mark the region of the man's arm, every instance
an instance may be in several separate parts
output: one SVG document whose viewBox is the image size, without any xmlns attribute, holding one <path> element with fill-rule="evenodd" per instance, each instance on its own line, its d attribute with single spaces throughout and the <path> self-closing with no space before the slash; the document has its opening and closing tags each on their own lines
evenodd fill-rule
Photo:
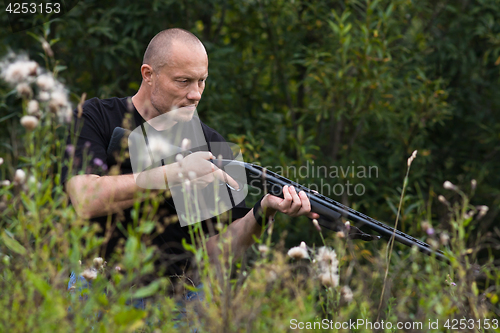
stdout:
<svg viewBox="0 0 500 333">
<path fill-rule="evenodd" d="M 79 216 L 90 218 L 107 215 L 131 207 L 137 199 L 136 194 L 145 192 L 152 188 L 167 188 L 169 184 L 179 184 L 181 180 L 179 176 L 181 174 L 186 180 L 191 172 L 197 175 L 196 181 L 205 184 L 211 183 L 216 179 L 227 181 L 233 187 L 238 188 L 238 183 L 208 160 L 216 158 L 209 152 L 196 152 L 185 157 L 182 161 L 166 165 L 142 172 L 135 179 L 133 174 L 110 176 L 100 176 L 93 174 L 73 176 L 66 184 L 66 190 Z"/>
<path fill-rule="evenodd" d="M 265 211 L 266 219 L 274 216 L 277 212 L 281 212 L 291 216 L 297 216 L 306 215 L 312 218 L 319 218 L 318 214 L 310 212 L 311 206 L 308 198 L 304 192 L 297 193 L 293 186 L 285 186 L 283 189 L 284 199 L 268 194 L 261 200 L 261 208 Z M 254 236 L 258 238 L 261 234 L 262 228 L 257 222 L 254 217 L 253 209 L 242 218 L 237 220 L 229 225 L 227 232 L 222 237 L 229 238 L 230 242 L 224 247 L 227 254 L 230 245 L 231 253 L 238 257 L 242 255 L 254 242 Z M 217 262 L 220 251 L 218 244 L 222 235 L 218 234 L 209 238 L 207 242 L 207 250 L 211 262 Z"/>
</svg>

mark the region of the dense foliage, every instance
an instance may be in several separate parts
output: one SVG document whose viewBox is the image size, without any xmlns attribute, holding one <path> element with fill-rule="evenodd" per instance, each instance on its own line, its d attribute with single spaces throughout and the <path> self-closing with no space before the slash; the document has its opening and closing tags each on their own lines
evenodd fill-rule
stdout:
<svg viewBox="0 0 500 333">
<path fill-rule="evenodd" d="M 260 163 L 296 180 L 380 220 L 395 221 L 401 194 L 403 198 L 398 228 L 447 249 L 454 263 L 452 268 L 404 248 L 396 247 L 385 280 L 386 242 L 354 243 L 325 232 L 326 244 L 337 250 L 341 286 L 326 289 L 314 278 L 314 266 L 306 260 L 289 263 L 283 255 L 284 249 L 304 241 L 317 247 L 325 244 L 308 220 L 281 216 L 260 241 L 273 249 L 263 255 L 253 247 L 231 272 L 221 267 L 216 275 L 200 251 L 198 257 L 205 270 L 205 287 L 210 301 L 194 322 L 211 331 L 285 331 L 292 317 L 305 322 L 330 318 L 340 322 L 358 319 L 425 322 L 439 320 L 441 328 L 447 318 L 482 320 L 498 316 L 498 240 L 500 233 L 495 224 L 499 209 L 500 191 L 498 147 L 500 90 L 500 4 L 494 0 L 427 1 L 394 0 L 388 1 L 219 0 L 197 1 L 80 1 L 69 13 L 48 24 L 17 33 L 2 32 L 0 54 L 24 53 L 51 72 L 68 87 L 75 108 L 84 92 L 88 98 L 134 95 L 140 84 L 140 63 L 148 41 L 163 28 L 180 27 L 192 31 L 204 42 L 210 58 L 209 79 L 198 112 L 204 121 L 242 148 L 246 161 Z M 0 158 L 0 180 L 11 180 L 13 184 L 0 186 L 0 250 L 2 258 L 1 331 L 88 331 L 89 327 L 112 331 L 171 327 L 174 313 L 159 310 L 175 306 L 173 299 L 157 296 L 145 311 L 128 306 L 127 299 L 161 294 L 169 282 L 162 277 L 138 291 L 133 288 L 135 279 L 150 271 L 152 258 L 147 243 L 152 223 L 146 213 L 129 232 L 121 262 L 126 275 L 107 268 L 97 279 L 85 303 L 65 291 L 69 272 L 79 269 L 78 259 L 88 266 L 104 240 L 94 236 L 96 227 L 76 216 L 58 180 L 65 147 L 62 140 L 65 127 L 53 113 L 44 113 L 34 131 L 28 131 L 20 125 L 20 118 L 27 113 L 27 99 L 18 96 L 14 87 L 0 81 Z M 377 169 L 377 174 L 329 172 L 354 166 Z M 403 191 L 407 159 L 415 149 L 418 153 Z M 17 168 L 25 170 L 32 180 L 23 184 L 13 182 Z M 355 294 L 351 303 L 341 297 L 340 287 L 348 284 Z M 463 190 L 444 190 L 441 185 L 447 179 Z M 336 184 L 345 190 L 352 183 L 351 193 L 330 191 Z M 363 195 L 352 194 L 355 184 L 362 184 Z M 490 211 L 480 218 L 479 205 L 487 205 Z M 450 235 L 451 243 L 445 246 L 444 234 Z M 307 174 L 295 172 L 306 165 Z M 318 175 L 319 166 L 330 171 Z M 2 16 L 2 26 L 8 26 L 7 18 Z"/>
</svg>

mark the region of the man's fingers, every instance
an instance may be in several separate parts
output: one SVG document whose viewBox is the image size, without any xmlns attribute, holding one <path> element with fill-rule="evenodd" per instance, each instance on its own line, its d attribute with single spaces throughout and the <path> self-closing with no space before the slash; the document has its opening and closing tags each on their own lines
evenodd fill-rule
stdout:
<svg viewBox="0 0 500 333">
<path fill-rule="evenodd" d="M 215 177 L 221 181 L 227 184 L 231 187 L 237 190 L 239 189 L 239 184 L 230 176 L 227 173 L 220 169 L 214 166 L 216 170 L 214 172 Z"/>
</svg>

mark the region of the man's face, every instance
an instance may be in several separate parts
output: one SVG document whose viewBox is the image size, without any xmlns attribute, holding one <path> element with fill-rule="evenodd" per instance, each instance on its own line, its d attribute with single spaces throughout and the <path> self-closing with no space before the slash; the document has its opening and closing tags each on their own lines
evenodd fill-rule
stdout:
<svg viewBox="0 0 500 333">
<path fill-rule="evenodd" d="M 176 110 L 178 121 L 189 121 L 191 118 L 200 100 L 205 87 L 205 82 L 208 75 L 208 59 L 204 48 L 200 45 L 187 45 L 180 42 L 174 42 L 171 49 L 170 61 L 164 66 L 153 72 L 152 85 L 150 100 L 154 108 L 161 114 L 171 111 Z"/>
</svg>

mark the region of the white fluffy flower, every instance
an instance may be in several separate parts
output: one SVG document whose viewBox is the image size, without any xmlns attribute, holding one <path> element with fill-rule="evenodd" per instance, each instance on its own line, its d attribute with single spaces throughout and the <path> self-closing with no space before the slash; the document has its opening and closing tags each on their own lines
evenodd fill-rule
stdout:
<svg viewBox="0 0 500 333">
<path fill-rule="evenodd" d="M 54 88 L 56 82 L 55 81 L 51 74 L 43 74 L 39 76 L 38 76 L 36 80 L 36 83 L 39 88 L 44 91 L 48 91 Z"/>
<path fill-rule="evenodd" d="M 39 104 L 37 100 L 30 100 L 28 103 L 27 110 L 28 114 L 36 114 L 39 110 Z"/>
<path fill-rule="evenodd" d="M 48 101 L 50 98 L 50 93 L 45 91 L 41 91 L 39 94 L 39 100 L 42 101 Z"/>
<path fill-rule="evenodd" d="M 267 253 L 269 250 L 268 246 L 261 244 L 258 247 L 258 251 L 263 254 Z"/>
<path fill-rule="evenodd" d="M 24 184 L 24 183 L 26 179 L 26 173 L 21 169 L 17 169 L 14 176 L 14 183 L 18 184 Z"/>
<path fill-rule="evenodd" d="M 318 252 L 315 258 L 317 261 L 319 265 L 320 270 L 323 272 L 331 272 L 336 273 L 338 269 L 338 261 L 337 256 L 334 250 L 326 247 L 322 247 L 320 248 L 319 248 Z"/>
<path fill-rule="evenodd" d="M 302 241 L 301 246 L 297 247 L 293 247 L 288 251 L 287 255 L 294 259 L 308 259 L 309 257 L 309 255 L 305 246 L 302 246 L 302 243 L 306 244 L 303 242 Z"/>
<path fill-rule="evenodd" d="M 20 120 L 21 125 L 28 130 L 33 130 L 38 124 L 38 120 L 36 117 L 29 115 L 25 115 L 27 116 L 23 116 Z"/>
<path fill-rule="evenodd" d="M 0 165 L 2 165 L 4 161 L 4 159 L 0 157 Z"/>
<path fill-rule="evenodd" d="M 20 97 L 29 98 L 32 96 L 33 92 L 29 84 L 25 82 L 21 82 L 23 83 L 19 83 L 16 87 L 16 90 L 18 94 Z"/>
<path fill-rule="evenodd" d="M 105 263 L 105 262 L 102 257 L 96 257 L 98 258 L 94 258 L 93 261 L 94 268 L 98 269 L 102 269 L 104 267 Z"/>
<path fill-rule="evenodd" d="M 350 303 L 351 302 L 353 298 L 353 294 L 352 291 L 349 286 L 345 285 L 340 289 L 340 293 L 344 301 L 345 301 L 348 303 Z"/>
<path fill-rule="evenodd" d="M 94 268 L 89 268 L 91 269 L 87 269 L 82 272 L 81 275 L 83 277 L 88 281 L 90 281 L 94 280 L 97 276 L 97 270 Z"/>
<path fill-rule="evenodd" d="M 453 184 L 449 181 L 445 181 L 443 184 L 443 186 L 445 189 L 452 190 L 456 191 L 458 189 L 456 185 Z"/>
<path fill-rule="evenodd" d="M 327 287 L 337 287 L 339 283 L 339 277 L 337 274 L 331 273 L 321 273 L 318 277 L 323 286 Z"/>
<path fill-rule="evenodd" d="M 17 84 L 27 80 L 30 75 L 35 75 L 38 68 L 38 64 L 36 62 L 27 60 L 19 60 L 15 62 L 8 65 L 2 73 L 2 76 L 5 81 L 11 84 Z"/>
</svg>

